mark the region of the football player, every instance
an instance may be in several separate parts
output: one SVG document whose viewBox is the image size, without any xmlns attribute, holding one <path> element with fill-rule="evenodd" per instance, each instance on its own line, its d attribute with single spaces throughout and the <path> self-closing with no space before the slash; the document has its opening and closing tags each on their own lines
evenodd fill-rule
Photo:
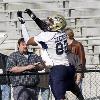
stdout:
<svg viewBox="0 0 100 100">
<path fill-rule="evenodd" d="M 22 16 L 22 12 L 20 11 L 17 12 L 17 14 L 18 18 L 21 23 L 22 29 L 22 33 L 25 40 L 28 45 L 37 45 L 41 48 L 42 58 L 46 63 L 46 65 L 51 67 L 50 76 L 50 82 L 51 90 L 55 98 L 55 100 L 63 100 L 65 99 L 65 95 L 66 91 L 72 91 L 79 99 L 80 100 L 84 100 L 84 99 L 79 89 L 80 88 L 74 88 L 78 85 L 75 84 L 74 78 L 75 72 L 76 70 L 74 66 L 69 63 L 67 56 L 67 44 L 66 35 L 64 31 L 64 29 L 66 26 L 66 20 L 62 15 L 56 14 L 53 16 L 47 17 L 47 21 L 43 21 L 38 18 L 30 9 L 26 9 L 25 12 L 26 13 L 33 19 L 43 32 L 42 32 L 38 35 L 33 37 L 29 37 L 29 35 L 26 28 L 25 23 L 25 22 Z M 77 93 L 75 92 L 78 91 Z"/>
</svg>

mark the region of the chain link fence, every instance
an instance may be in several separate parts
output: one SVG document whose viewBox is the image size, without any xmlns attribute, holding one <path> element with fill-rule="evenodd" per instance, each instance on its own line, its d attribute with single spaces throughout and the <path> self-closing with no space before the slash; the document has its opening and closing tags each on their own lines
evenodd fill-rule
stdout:
<svg viewBox="0 0 100 100">
<path fill-rule="evenodd" d="M 90 69 L 86 70 L 84 80 L 83 78 L 82 88 L 82 92 L 85 99 L 86 100 L 100 100 L 100 68 L 96 68 L 94 69 Z M 67 96 L 66 100 L 76 100 L 78 99 L 74 96 L 76 95 L 74 95 L 69 91 L 66 92 L 66 98 Z M 54 99 L 53 95 L 49 95 L 52 96 L 49 100 L 54 100 Z M 11 96 L 11 100 L 13 100 L 13 96 L 12 98 Z M 0 98 L 0 99 L 1 100 L 3 99 Z M 1 93 L 0 96 L 1 97 Z M 12 94 L 10 95 L 12 96 Z M 6 94 L 5 95 L 6 97 Z"/>
<path fill-rule="evenodd" d="M 100 100 L 100 68 L 97 68 L 93 69 L 89 69 L 85 72 L 85 76 L 82 83 L 82 92 L 85 99 L 86 100 Z M 65 93 L 67 94 L 66 95 L 67 99 L 65 100 L 78 100 L 75 95 L 74 95 L 69 91 Z"/>
</svg>

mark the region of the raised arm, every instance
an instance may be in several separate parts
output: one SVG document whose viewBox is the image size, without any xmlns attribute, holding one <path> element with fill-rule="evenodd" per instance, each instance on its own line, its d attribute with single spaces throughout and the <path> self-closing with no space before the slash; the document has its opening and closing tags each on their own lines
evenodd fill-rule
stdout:
<svg viewBox="0 0 100 100">
<path fill-rule="evenodd" d="M 17 14 L 18 20 L 20 21 L 22 29 L 22 34 L 25 41 L 28 45 L 32 45 L 36 46 L 38 44 L 34 41 L 34 37 L 29 37 L 28 31 L 27 30 L 25 24 L 24 18 L 22 16 L 22 11 L 18 11 Z"/>
<path fill-rule="evenodd" d="M 25 12 L 26 13 L 33 19 L 40 29 L 44 31 L 48 31 L 48 26 L 46 22 L 38 18 L 30 9 L 26 9 Z"/>
</svg>

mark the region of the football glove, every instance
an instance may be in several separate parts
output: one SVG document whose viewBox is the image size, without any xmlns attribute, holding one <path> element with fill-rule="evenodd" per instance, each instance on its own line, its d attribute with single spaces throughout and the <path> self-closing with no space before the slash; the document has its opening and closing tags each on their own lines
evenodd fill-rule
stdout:
<svg viewBox="0 0 100 100">
<path fill-rule="evenodd" d="M 22 16 L 22 11 L 18 11 L 17 14 L 18 19 L 21 23 L 22 24 L 26 23 L 25 22 L 23 17 Z"/>
<path fill-rule="evenodd" d="M 23 12 L 27 13 L 34 21 L 36 19 L 36 15 L 29 9 L 27 9 Z"/>
</svg>

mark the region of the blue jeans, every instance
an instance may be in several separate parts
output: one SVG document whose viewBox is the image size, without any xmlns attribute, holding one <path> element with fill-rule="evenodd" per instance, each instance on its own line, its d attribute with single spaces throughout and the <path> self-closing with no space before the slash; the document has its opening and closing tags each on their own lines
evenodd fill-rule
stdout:
<svg viewBox="0 0 100 100">
<path fill-rule="evenodd" d="M 6 85 L 1 85 L 2 96 L 2 100 L 12 100 L 10 98 L 11 90 L 10 86 Z"/>
<path fill-rule="evenodd" d="M 47 88 L 39 87 L 38 89 L 38 93 L 42 94 L 41 95 L 42 100 L 49 100 L 50 95 L 50 91 L 49 87 Z"/>
</svg>

